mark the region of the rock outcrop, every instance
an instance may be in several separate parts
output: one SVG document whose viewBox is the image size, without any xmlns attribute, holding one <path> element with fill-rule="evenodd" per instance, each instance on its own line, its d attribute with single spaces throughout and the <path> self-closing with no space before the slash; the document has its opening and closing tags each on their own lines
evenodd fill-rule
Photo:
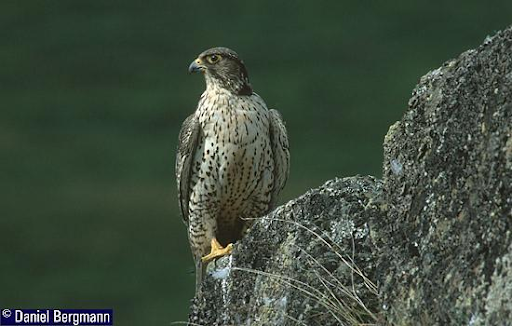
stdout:
<svg viewBox="0 0 512 326">
<path fill-rule="evenodd" d="M 512 28 L 487 39 L 479 48 L 465 52 L 459 58 L 447 62 L 440 68 L 425 75 L 415 89 L 404 117 L 390 128 L 384 143 L 384 168 L 383 179 L 389 211 L 385 219 L 374 223 L 380 238 L 379 270 L 383 273 L 378 278 L 381 299 L 389 308 L 386 318 L 394 324 L 415 325 L 505 325 L 505 316 L 511 317 L 512 305 L 512 272 L 510 268 L 512 207 Z"/>
<path fill-rule="evenodd" d="M 368 221 L 381 215 L 382 184 L 371 177 L 355 177 L 330 181 L 320 188 L 308 192 L 299 198 L 280 207 L 257 223 L 245 238 L 236 245 L 232 256 L 222 258 L 211 271 L 211 275 L 203 284 L 202 293 L 194 299 L 189 322 L 202 325 L 294 325 L 298 324 L 315 325 L 338 325 L 347 321 L 362 322 L 376 320 L 374 312 L 378 310 L 377 288 L 370 279 L 375 279 L 375 251 L 370 239 L 370 229 Z"/>
<path fill-rule="evenodd" d="M 512 325 L 512 27 L 488 38 L 478 49 L 468 51 L 421 78 L 402 120 L 391 126 L 384 143 L 383 181 L 369 177 L 356 177 L 333 180 L 280 207 L 255 223 L 248 235 L 236 245 L 233 254 L 218 261 L 203 284 L 201 293 L 193 299 L 189 321 L 191 325 L 350 325 L 373 324 L 412 325 Z"/>
</svg>

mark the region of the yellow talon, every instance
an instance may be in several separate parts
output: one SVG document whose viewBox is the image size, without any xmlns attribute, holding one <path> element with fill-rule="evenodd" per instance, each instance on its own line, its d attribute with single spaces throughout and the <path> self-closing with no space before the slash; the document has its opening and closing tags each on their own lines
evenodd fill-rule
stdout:
<svg viewBox="0 0 512 326">
<path fill-rule="evenodd" d="M 215 237 L 211 239 L 211 252 L 207 255 L 201 258 L 202 263 L 206 263 L 214 259 L 227 255 L 231 253 L 233 248 L 233 244 L 232 243 L 228 244 L 225 248 L 219 243 Z"/>
</svg>

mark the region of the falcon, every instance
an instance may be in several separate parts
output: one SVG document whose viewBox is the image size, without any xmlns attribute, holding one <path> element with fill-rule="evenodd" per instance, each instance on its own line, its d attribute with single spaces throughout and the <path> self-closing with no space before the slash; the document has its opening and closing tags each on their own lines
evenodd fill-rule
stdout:
<svg viewBox="0 0 512 326">
<path fill-rule="evenodd" d="M 188 237 L 196 268 L 196 293 L 199 290 L 208 262 L 231 253 L 234 242 L 242 238 L 255 219 L 264 215 L 274 208 L 278 194 L 283 188 L 289 175 L 289 145 L 285 126 L 279 111 L 268 109 L 262 98 L 253 91 L 245 65 L 236 52 L 225 47 L 216 47 L 203 52 L 189 65 L 189 73 L 199 72 L 203 74 L 206 82 L 206 89 L 200 98 L 196 111 L 184 121 L 180 132 L 176 163 L 176 175 L 178 191 L 178 198 L 182 216 L 187 227 Z"/>
</svg>

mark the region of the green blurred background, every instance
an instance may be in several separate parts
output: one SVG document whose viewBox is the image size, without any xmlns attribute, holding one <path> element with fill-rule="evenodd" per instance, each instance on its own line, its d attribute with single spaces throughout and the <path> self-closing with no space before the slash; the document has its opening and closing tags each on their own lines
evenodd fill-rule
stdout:
<svg viewBox="0 0 512 326">
<path fill-rule="evenodd" d="M 477 46 L 488 36 L 512 23 L 512 1 L 332 1 L 299 3 L 295 1 L 210 1 L 21 1 L 0 2 L 0 172 L 0 307 L 115 308 L 116 325 L 170 325 L 171 321 L 185 321 L 194 286 L 193 266 L 183 225 L 177 209 L 174 175 L 174 160 L 177 134 L 182 120 L 193 111 L 205 84 L 201 75 L 187 75 L 187 67 L 197 54 L 210 47 L 222 45 L 235 49 L 246 62 L 254 88 L 270 106 L 279 109 L 287 122 L 292 151 L 292 171 L 282 202 L 295 197 L 333 177 L 360 174 L 381 175 L 382 139 L 389 125 L 401 117 L 413 88 L 420 77 L 463 51 Z"/>
</svg>

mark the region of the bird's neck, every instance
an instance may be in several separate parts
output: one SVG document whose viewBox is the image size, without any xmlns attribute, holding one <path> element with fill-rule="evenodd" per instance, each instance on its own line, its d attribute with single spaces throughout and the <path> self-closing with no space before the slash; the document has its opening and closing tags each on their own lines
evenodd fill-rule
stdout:
<svg viewBox="0 0 512 326">
<path fill-rule="evenodd" d="M 252 88 L 247 78 L 233 79 L 227 79 L 221 80 L 205 74 L 206 86 L 206 92 L 211 93 L 224 93 L 228 92 L 234 95 L 250 95 L 253 93 Z"/>
</svg>

